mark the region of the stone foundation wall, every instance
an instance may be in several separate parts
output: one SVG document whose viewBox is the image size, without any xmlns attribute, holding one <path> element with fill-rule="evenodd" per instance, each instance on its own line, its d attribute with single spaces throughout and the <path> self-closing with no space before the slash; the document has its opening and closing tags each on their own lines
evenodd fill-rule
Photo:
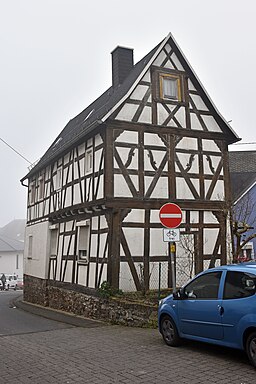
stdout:
<svg viewBox="0 0 256 384">
<path fill-rule="evenodd" d="M 88 289 L 85 287 L 74 284 L 56 282 L 54 281 L 49 281 L 26 275 L 24 277 L 24 300 L 28 302 L 75 314 L 87 318 L 106 321 L 111 323 L 129 326 L 146 327 L 156 327 L 157 323 L 157 307 L 140 303 L 130 302 L 122 298 L 113 297 L 106 299 L 100 297 L 95 290 Z"/>
</svg>

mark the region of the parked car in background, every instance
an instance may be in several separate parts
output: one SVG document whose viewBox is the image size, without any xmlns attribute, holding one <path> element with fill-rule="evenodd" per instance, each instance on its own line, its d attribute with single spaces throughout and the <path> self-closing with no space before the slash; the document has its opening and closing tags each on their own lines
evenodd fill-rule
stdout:
<svg viewBox="0 0 256 384">
<path fill-rule="evenodd" d="M 250 361 L 255 368 L 256 366 L 256 262 L 249 262 L 235 265 L 228 265 L 218 267 L 202 272 L 180 289 L 159 302 L 158 317 L 159 329 L 166 344 L 173 347 L 178 346 L 183 338 L 226 346 L 245 350 Z"/>
<path fill-rule="evenodd" d="M 17 277 L 17 289 L 23 289 L 23 277 Z"/>
<path fill-rule="evenodd" d="M 16 290 L 17 288 L 17 276 L 14 274 L 4 274 L 6 279 L 5 286 L 5 290 L 13 289 Z M 3 284 L 1 278 L 0 281 L 0 289 L 3 290 Z M 2 272 L 1 277 L 3 274 Z"/>
</svg>

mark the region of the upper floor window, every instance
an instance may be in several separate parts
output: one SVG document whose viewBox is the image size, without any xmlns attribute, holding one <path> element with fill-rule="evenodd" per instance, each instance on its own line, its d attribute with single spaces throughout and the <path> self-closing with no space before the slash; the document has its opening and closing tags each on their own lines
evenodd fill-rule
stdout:
<svg viewBox="0 0 256 384">
<path fill-rule="evenodd" d="M 89 149 L 86 151 L 85 162 L 86 173 L 88 173 L 92 172 L 93 164 L 93 153 L 92 149 Z"/>
<path fill-rule="evenodd" d="M 39 188 L 38 191 L 38 196 L 39 200 L 43 199 L 44 195 L 44 176 L 40 176 L 38 180 L 39 187 L 37 188 Z"/>
<path fill-rule="evenodd" d="M 31 181 L 30 188 L 30 198 L 29 200 L 30 204 L 34 204 L 35 203 L 36 187 L 35 181 L 33 181 L 32 183 Z"/>
<path fill-rule="evenodd" d="M 33 236 L 31 235 L 29 235 L 28 240 L 28 256 L 26 256 L 30 259 L 32 258 L 33 244 Z"/>
<path fill-rule="evenodd" d="M 178 75 L 166 74 L 160 74 L 160 97 L 164 99 L 168 99 L 176 101 L 180 101 L 182 100 L 181 93 L 181 80 L 179 76 Z"/>
<path fill-rule="evenodd" d="M 57 168 L 56 181 L 56 190 L 57 190 L 61 189 L 62 181 L 62 168 L 60 167 Z"/>
<path fill-rule="evenodd" d="M 84 226 L 83 223 L 78 223 L 79 227 L 78 244 L 78 260 L 85 263 L 88 263 L 89 257 L 88 259 L 89 254 L 88 249 L 89 251 L 89 240 L 90 230 L 90 226 L 86 221 Z"/>
</svg>

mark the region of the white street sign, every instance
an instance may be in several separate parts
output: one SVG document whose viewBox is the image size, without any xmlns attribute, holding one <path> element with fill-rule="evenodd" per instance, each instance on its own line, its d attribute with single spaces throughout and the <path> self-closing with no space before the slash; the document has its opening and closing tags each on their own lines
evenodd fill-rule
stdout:
<svg viewBox="0 0 256 384">
<path fill-rule="evenodd" d="M 179 228 L 167 229 L 169 228 L 164 228 L 163 231 L 163 238 L 164 242 L 175 242 L 180 241 L 180 230 Z"/>
</svg>

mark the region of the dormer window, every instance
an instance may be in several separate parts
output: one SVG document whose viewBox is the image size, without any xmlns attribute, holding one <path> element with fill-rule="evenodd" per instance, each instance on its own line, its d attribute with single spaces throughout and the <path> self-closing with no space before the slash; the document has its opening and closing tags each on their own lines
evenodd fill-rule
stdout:
<svg viewBox="0 0 256 384">
<path fill-rule="evenodd" d="M 181 101 L 181 81 L 179 76 L 170 74 L 161 74 L 160 77 L 160 97 L 163 99 L 168 99 L 176 101 Z"/>
</svg>

